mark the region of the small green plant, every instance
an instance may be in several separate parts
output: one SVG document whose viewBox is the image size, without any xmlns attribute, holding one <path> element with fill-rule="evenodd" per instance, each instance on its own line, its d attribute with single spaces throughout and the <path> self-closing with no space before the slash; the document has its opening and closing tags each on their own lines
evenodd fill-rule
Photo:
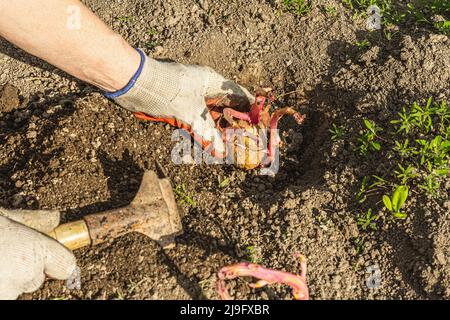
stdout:
<svg viewBox="0 0 450 320">
<path fill-rule="evenodd" d="M 257 247 L 253 246 L 247 246 L 246 248 L 247 256 L 250 262 L 253 263 L 258 264 L 261 262 L 260 255 L 260 251 Z"/>
<path fill-rule="evenodd" d="M 428 19 L 426 17 L 423 12 L 421 12 L 417 6 L 412 3 L 408 3 L 407 6 L 407 11 L 409 15 L 413 16 L 418 23 L 429 23 Z"/>
<path fill-rule="evenodd" d="M 315 215 L 314 218 L 317 223 L 321 229 L 326 230 L 328 230 L 334 228 L 333 221 L 325 216 L 319 215 Z"/>
<path fill-rule="evenodd" d="M 448 174 L 448 160 L 450 152 L 450 141 L 445 139 L 440 136 L 436 136 L 433 140 L 429 141 L 422 139 L 417 139 L 416 142 L 420 148 L 414 153 L 420 156 L 420 165 L 425 165 L 429 172 L 431 172 L 434 170 L 440 175 L 444 176 Z"/>
<path fill-rule="evenodd" d="M 434 108 L 435 114 L 438 118 L 438 120 L 435 126 L 438 129 L 441 134 L 447 138 L 449 138 L 450 126 L 450 107 L 448 107 L 445 101 L 441 101 L 440 103 L 436 103 Z"/>
<path fill-rule="evenodd" d="M 356 254 L 358 255 L 363 253 L 365 248 L 365 238 L 363 237 L 353 238 L 353 242 L 355 249 Z"/>
<path fill-rule="evenodd" d="M 446 139 L 441 136 L 437 136 L 430 142 L 430 146 L 431 156 L 428 157 L 432 163 L 433 167 L 438 175 L 443 176 L 447 176 L 449 172 L 448 163 L 449 165 L 450 147 L 450 140 Z"/>
<path fill-rule="evenodd" d="M 283 0 L 283 4 L 285 9 L 290 12 L 291 12 L 298 16 L 303 16 L 307 14 L 312 11 L 312 6 L 311 1 L 307 0 Z"/>
<path fill-rule="evenodd" d="M 390 182 L 385 179 L 381 177 L 376 175 L 372 175 L 372 178 L 375 179 L 375 183 L 374 181 L 369 187 L 370 189 L 375 188 L 387 188 L 390 184 Z"/>
<path fill-rule="evenodd" d="M 402 112 L 398 113 L 399 118 L 401 119 L 393 120 L 392 119 L 391 124 L 398 125 L 397 133 L 401 133 L 403 130 L 407 135 L 411 131 L 414 126 L 412 122 L 412 116 L 407 112 L 405 107 L 403 107 Z"/>
<path fill-rule="evenodd" d="M 231 179 L 227 178 L 221 179 L 220 176 L 218 180 L 219 184 L 219 188 L 224 188 L 229 185 L 231 181 L 229 180 Z"/>
<path fill-rule="evenodd" d="M 153 50 L 155 48 L 160 45 L 160 42 L 155 40 L 150 40 L 152 41 L 147 41 L 143 43 L 143 47 L 149 50 Z"/>
<path fill-rule="evenodd" d="M 432 115 L 436 112 L 435 106 L 432 106 L 432 98 L 429 98 L 425 107 L 421 107 L 418 103 L 415 102 L 412 107 L 412 112 L 409 114 L 411 115 L 413 124 L 419 129 L 422 129 L 425 133 L 429 133 L 433 130 L 433 126 Z"/>
<path fill-rule="evenodd" d="M 401 208 L 402 208 L 407 199 L 409 190 L 407 186 L 405 186 L 401 185 L 396 188 L 392 195 L 392 197 L 387 196 L 389 195 L 384 195 L 382 199 L 385 206 L 389 211 L 393 213 L 396 218 L 402 219 L 406 218 L 407 214 L 403 212 L 401 212 Z"/>
<path fill-rule="evenodd" d="M 329 130 L 329 131 L 331 135 L 331 140 L 334 142 L 343 138 L 345 131 L 343 127 L 338 127 L 334 122 Z"/>
<path fill-rule="evenodd" d="M 337 11 L 336 7 L 329 5 L 330 6 L 325 6 L 325 8 L 324 9 L 327 14 L 332 15 L 334 15 L 332 16 L 336 15 Z"/>
<path fill-rule="evenodd" d="M 360 16 L 365 17 L 368 15 L 366 13 L 369 6 L 376 5 L 380 9 L 382 17 L 385 17 L 385 21 L 391 23 L 396 20 L 399 20 L 401 15 L 398 11 L 396 11 L 392 0 L 343 0 L 343 3 L 347 5 L 351 9 L 354 11 L 354 16 L 353 14 L 354 19 Z"/>
<path fill-rule="evenodd" d="M 357 140 L 358 144 L 357 151 L 362 155 L 366 155 L 370 151 L 380 151 L 382 145 L 377 141 L 378 133 L 383 130 L 379 127 L 372 121 L 364 119 L 364 124 L 365 128 L 360 132 L 360 136 Z"/>
<path fill-rule="evenodd" d="M 367 181 L 367 177 L 365 176 L 364 176 L 361 183 L 360 188 L 357 194 L 356 195 L 357 202 L 361 204 L 362 203 L 366 200 L 366 192 L 368 185 Z"/>
<path fill-rule="evenodd" d="M 441 183 L 436 175 L 432 173 L 431 173 L 427 175 L 426 176 L 423 181 L 419 186 L 419 190 L 420 189 L 425 192 L 431 197 L 435 197 L 439 196 L 440 192 Z"/>
<path fill-rule="evenodd" d="M 450 20 L 446 20 L 444 21 L 435 22 L 434 24 L 434 27 L 441 33 L 450 36 Z"/>
<path fill-rule="evenodd" d="M 115 296 L 114 300 L 125 300 L 125 297 L 121 289 L 119 288 L 115 288 L 116 298 Z"/>
<path fill-rule="evenodd" d="M 392 41 L 392 40 L 394 37 L 398 32 L 399 31 L 392 31 L 386 28 L 384 30 L 383 28 L 383 32 L 385 36 L 385 37 L 388 41 Z"/>
<path fill-rule="evenodd" d="M 372 209 L 369 208 L 366 213 L 360 215 L 357 220 L 357 225 L 359 225 L 360 226 L 362 230 L 366 231 L 367 229 L 376 230 L 377 230 L 377 227 L 376 222 L 379 218 L 379 216 L 375 214 L 372 213 Z"/>
<path fill-rule="evenodd" d="M 399 162 L 398 167 L 399 169 L 395 171 L 394 172 L 398 180 L 399 179 L 400 180 L 402 185 L 406 185 L 408 181 L 416 177 L 417 176 L 415 168 L 411 165 L 406 166 L 408 167 L 403 167 Z"/>
<path fill-rule="evenodd" d="M 147 34 L 152 37 L 157 35 L 158 32 L 157 32 L 156 28 L 151 27 L 151 29 L 150 27 L 147 31 Z"/>
<path fill-rule="evenodd" d="M 417 23 L 432 26 L 439 32 L 446 35 L 450 35 L 450 21 L 448 20 L 448 16 L 450 12 L 450 6 L 447 0 L 419 0 L 417 4 L 411 3 L 407 3 L 407 13 L 413 17 L 414 17 Z M 433 22 L 433 16 L 436 15 L 447 16 L 447 19 L 441 21 Z"/>
<path fill-rule="evenodd" d="M 407 158 L 413 155 L 415 151 L 415 148 L 410 146 L 409 144 L 409 140 L 407 137 L 402 143 L 396 140 L 397 141 L 394 141 L 395 146 L 393 147 L 393 151 L 395 151 L 401 159 L 402 158 Z"/>
<path fill-rule="evenodd" d="M 365 49 L 370 47 L 371 45 L 370 41 L 366 39 L 365 39 L 361 41 L 356 41 L 355 40 L 354 45 L 360 49 Z"/>
<path fill-rule="evenodd" d="M 158 33 L 157 29 L 153 27 L 151 27 L 147 29 L 146 33 L 149 37 L 147 38 L 149 39 L 144 42 L 143 41 L 142 47 L 143 47 L 149 50 L 152 50 L 158 46 L 162 44 L 161 43 L 156 37 Z"/>
<path fill-rule="evenodd" d="M 184 204 L 195 208 L 196 204 L 192 196 L 187 190 L 185 183 L 183 183 L 176 186 L 174 190 L 175 194 L 180 198 L 180 204 L 182 205 Z"/>
</svg>

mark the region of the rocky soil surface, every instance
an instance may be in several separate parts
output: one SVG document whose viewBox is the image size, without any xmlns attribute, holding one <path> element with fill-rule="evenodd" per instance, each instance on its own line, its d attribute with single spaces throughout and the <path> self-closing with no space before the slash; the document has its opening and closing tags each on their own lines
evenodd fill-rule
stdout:
<svg viewBox="0 0 450 320">
<path fill-rule="evenodd" d="M 386 159 L 367 161 L 352 151 L 349 141 L 331 141 L 329 130 L 332 122 L 358 132 L 362 119 L 369 118 L 387 125 L 387 119 L 414 101 L 425 101 L 428 97 L 448 101 L 450 89 L 450 40 L 447 36 L 413 25 L 402 26 L 390 42 L 379 31 L 373 34 L 370 48 L 360 48 L 354 44 L 368 37 L 363 19 L 352 19 L 353 13 L 339 1 L 318 1 L 309 14 L 303 17 L 285 11 L 279 1 L 136 0 L 90 1 L 86 4 L 109 25 L 131 43 L 157 58 L 207 65 L 250 89 L 271 85 L 278 94 L 297 91 L 278 100 L 277 106 L 292 106 L 308 116 L 301 128 L 287 117 L 280 125 L 286 144 L 280 159 L 280 171 L 273 177 L 258 175 L 258 170 L 244 171 L 233 166 L 217 165 L 174 165 L 170 156 L 176 142 L 171 141 L 172 128 L 167 125 L 142 121 L 104 98 L 96 89 L 79 82 L 60 71 L 0 40 L 0 141 L 0 205 L 9 208 L 49 208 L 62 210 L 64 221 L 75 220 L 83 215 L 128 204 L 135 195 L 144 170 L 155 169 L 155 159 L 162 164 L 175 186 L 186 185 L 186 193 L 195 201 L 194 205 L 184 204 L 184 235 L 178 237 L 176 248 L 164 250 L 142 235 L 131 234 L 98 246 L 75 251 L 82 274 L 82 290 L 68 290 L 62 281 L 47 281 L 42 289 L 22 298 L 55 299 L 218 299 L 215 284 L 217 271 L 224 265 L 250 259 L 272 268 L 299 273 L 299 263 L 294 255 L 298 251 L 308 258 L 308 281 L 311 299 L 450 299 L 450 178 L 443 184 L 447 197 L 425 199 L 412 195 L 408 218 L 404 220 L 389 219 L 387 212 L 382 212 L 377 231 L 366 232 L 357 225 L 358 205 L 353 201 L 360 179 Z M 237 299 L 291 299 L 289 287 L 273 286 L 256 290 L 249 288 L 244 281 L 230 281 L 230 291 Z M 378 270 L 375 289 L 371 286 L 374 268 Z M 337 10 L 334 15 L 323 9 L 331 6 Z"/>
</svg>

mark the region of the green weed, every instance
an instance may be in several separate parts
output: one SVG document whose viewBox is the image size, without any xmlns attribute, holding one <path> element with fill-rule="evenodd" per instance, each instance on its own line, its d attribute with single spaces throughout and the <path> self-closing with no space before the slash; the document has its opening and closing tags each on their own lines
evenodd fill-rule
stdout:
<svg viewBox="0 0 450 320">
<path fill-rule="evenodd" d="M 284 9 L 298 16 L 302 16 L 306 15 L 311 12 L 312 8 L 312 4 L 311 1 L 307 0 L 283 0 Z"/>
<path fill-rule="evenodd" d="M 151 27 L 151 29 L 150 27 L 147 31 L 147 34 L 152 37 L 157 35 L 158 32 L 157 32 L 156 28 Z"/>
<path fill-rule="evenodd" d="M 379 141 L 377 141 L 378 135 L 383 129 L 379 127 L 374 122 L 366 119 L 363 120 L 365 128 L 360 132 L 360 135 L 357 140 L 358 144 L 357 151 L 362 155 L 366 155 L 370 151 L 381 151 L 381 145 Z"/>
<path fill-rule="evenodd" d="M 408 111 L 403 107 L 402 112 L 398 113 L 399 119 L 391 121 L 391 123 L 398 126 L 397 134 L 403 131 L 407 134 L 416 132 L 421 131 L 425 133 L 429 133 L 433 128 L 433 124 L 432 115 L 436 114 L 437 108 L 434 106 L 432 106 L 432 99 L 430 98 L 425 106 L 421 107 L 417 102 L 414 102 L 410 110 Z"/>
<path fill-rule="evenodd" d="M 383 31 L 384 34 L 386 39 L 389 41 L 392 41 L 394 37 L 398 32 L 399 31 L 392 31 L 387 28 L 386 27 Z"/>
<path fill-rule="evenodd" d="M 345 131 L 343 127 L 338 127 L 334 122 L 329 130 L 329 131 L 331 135 L 331 140 L 334 142 L 339 140 L 342 139 L 345 133 Z"/>
<path fill-rule="evenodd" d="M 379 216 L 375 214 L 372 213 L 372 209 L 369 208 L 366 213 L 363 214 L 358 217 L 357 221 L 357 225 L 359 225 L 364 232 L 366 229 L 377 230 L 377 227 L 376 222 L 379 218 Z"/>
<path fill-rule="evenodd" d="M 439 196 L 440 192 L 439 192 L 441 185 L 441 183 L 437 177 L 433 174 L 427 174 L 422 183 L 419 185 L 419 189 L 425 192 L 429 195 L 433 197 L 435 197 Z"/>
<path fill-rule="evenodd" d="M 121 289 L 119 288 L 115 288 L 115 292 L 116 296 L 114 299 L 115 300 L 125 300 L 125 297 Z"/>
<path fill-rule="evenodd" d="M 114 18 L 117 19 L 115 20 L 122 22 L 129 21 L 133 19 L 133 17 L 131 16 L 119 16 Z"/>
<path fill-rule="evenodd" d="M 393 213 L 396 218 L 402 219 L 406 218 L 407 214 L 401 211 L 401 209 L 406 201 L 408 196 L 409 188 L 406 186 L 401 185 L 396 188 L 391 197 L 387 195 L 384 195 L 382 199 L 385 206 L 389 211 Z"/>
<path fill-rule="evenodd" d="M 370 186 L 369 188 L 387 188 L 390 184 L 390 182 L 385 179 L 381 177 L 376 175 L 372 175 L 372 179 L 373 177 L 375 180 Z"/>
<path fill-rule="evenodd" d="M 406 167 L 396 172 L 397 177 L 403 185 L 411 179 L 423 177 L 419 182 L 420 189 L 433 196 L 439 195 L 440 178 L 448 175 L 450 170 L 449 164 L 450 158 L 450 110 L 445 102 L 433 103 L 431 97 L 423 107 L 415 101 L 409 110 L 404 107 L 398 115 L 398 119 L 391 121 L 397 130 L 394 133 L 394 146 L 392 150 L 395 155 L 401 158 L 403 163 L 406 163 Z M 401 136 L 402 142 L 397 139 L 397 136 Z"/>
<path fill-rule="evenodd" d="M 181 184 L 177 185 L 174 190 L 175 194 L 179 197 L 180 201 L 179 203 L 182 205 L 187 205 L 193 207 L 197 206 L 196 205 L 196 203 L 193 198 L 193 197 L 190 192 L 189 193 L 184 182 Z"/>
<path fill-rule="evenodd" d="M 394 141 L 394 144 L 393 151 L 397 153 L 400 157 L 401 158 L 407 158 L 411 156 L 415 151 L 415 148 L 410 146 L 409 143 L 409 139 L 406 138 L 403 142 L 398 141 Z"/>
<path fill-rule="evenodd" d="M 365 39 L 361 41 L 356 41 L 355 40 L 354 45 L 360 49 L 366 49 L 370 47 L 371 46 L 371 42 L 370 44 L 369 40 Z"/>
<path fill-rule="evenodd" d="M 337 9 L 333 6 L 325 6 L 324 9 L 327 14 L 335 16 L 333 15 L 336 15 L 337 11 Z"/>
<path fill-rule="evenodd" d="M 353 242 L 355 249 L 357 255 L 363 253 L 365 248 L 365 243 L 366 241 L 364 237 L 353 238 Z"/>
<path fill-rule="evenodd" d="M 250 262 L 256 264 L 257 264 L 261 263 L 260 252 L 260 250 L 255 246 L 247 246 L 246 249 L 247 256 Z"/>
<path fill-rule="evenodd" d="M 356 198 L 359 203 L 363 203 L 366 199 L 366 193 L 368 185 L 367 181 L 367 177 L 365 176 L 362 181 L 361 184 L 360 188 L 357 194 L 356 193 Z"/>
<path fill-rule="evenodd" d="M 441 33 L 450 36 L 450 20 L 446 20 L 444 21 L 435 22 L 434 24 L 434 27 Z"/>
<path fill-rule="evenodd" d="M 395 171 L 394 172 L 398 180 L 402 182 L 401 183 L 402 185 L 406 185 L 408 182 L 410 180 L 416 177 L 418 175 L 414 172 L 416 172 L 416 170 L 412 165 L 408 165 L 405 169 L 399 162 L 398 167 L 399 169 Z"/>
<path fill-rule="evenodd" d="M 219 186 L 219 188 L 224 188 L 229 185 L 231 181 L 230 180 L 229 178 L 223 178 L 225 179 L 218 178 Z"/>
<path fill-rule="evenodd" d="M 155 48 L 160 45 L 160 42 L 155 40 L 150 40 L 152 41 L 147 41 L 143 43 L 143 47 L 149 50 L 153 50 Z"/>
</svg>

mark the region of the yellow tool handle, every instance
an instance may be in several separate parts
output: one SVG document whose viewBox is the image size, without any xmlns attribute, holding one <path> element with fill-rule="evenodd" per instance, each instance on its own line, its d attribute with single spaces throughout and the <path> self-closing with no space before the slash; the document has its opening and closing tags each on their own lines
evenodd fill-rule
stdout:
<svg viewBox="0 0 450 320">
<path fill-rule="evenodd" d="M 78 220 L 78 221 L 66 223 L 59 226 L 47 234 L 49 236 L 53 238 L 71 250 L 75 250 L 90 245 L 91 241 L 88 228 L 84 220 Z"/>
</svg>

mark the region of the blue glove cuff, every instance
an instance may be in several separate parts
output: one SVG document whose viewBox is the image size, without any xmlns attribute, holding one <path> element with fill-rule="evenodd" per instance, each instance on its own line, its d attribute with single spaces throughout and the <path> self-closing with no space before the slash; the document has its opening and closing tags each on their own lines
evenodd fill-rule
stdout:
<svg viewBox="0 0 450 320">
<path fill-rule="evenodd" d="M 124 88 L 114 92 L 104 92 L 103 95 L 108 98 L 116 98 L 128 92 L 134 85 L 141 73 L 143 68 L 146 57 L 142 50 L 136 48 L 136 50 L 139 54 L 141 59 L 140 62 L 138 69 L 136 72 Z"/>
</svg>

